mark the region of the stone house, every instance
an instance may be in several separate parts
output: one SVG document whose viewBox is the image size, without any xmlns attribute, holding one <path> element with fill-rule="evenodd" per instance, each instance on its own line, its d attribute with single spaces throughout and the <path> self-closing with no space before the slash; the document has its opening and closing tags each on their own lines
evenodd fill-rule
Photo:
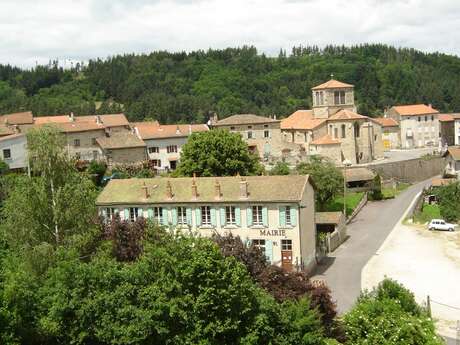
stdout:
<svg viewBox="0 0 460 345">
<path fill-rule="evenodd" d="M 137 179 L 113 180 L 106 186 L 97 199 L 96 203 L 101 215 L 108 220 L 118 213 L 123 220 L 133 221 L 139 217 L 150 218 L 172 229 L 190 231 L 208 237 L 214 234 L 239 236 L 244 242 L 256 245 L 264 252 L 270 263 L 280 266 L 288 270 L 296 268 L 311 271 L 315 265 L 316 242 L 314 187 L 309 177 L 300 175 L 283 176 L 218 177 Z"/>
<path fill-rule="evenodd" d="M 341 146 L 341 142 L 337 139 L 333 138 L 328 134 L 320 138 L 312 141 L 309 146 L 309 155 L 318 155 L 329 158 L 331 160 L 338 163 L 343 161 L 344 159 L 342 155 Z"/>
<path fill-rule="evenodd" d="M 382 127 L 382 141 L 385 152 L 392 149 L 397 149 L 401 147 L 400 130 L 398 122 L 392 118 L 380 117 L 382 118 L 374 118 Z"/>
<path fill-rule="evenodd" d="M 161 125 L 157 121 L 153 122 L 141 122 L 131 123 L 138 136 L 146 143 L 148 158 L 156 169 L 160 170 L 175 170 L 179 162 L 182 149 L 182 147 L 188 140 L 189 135 L 196 132 L 208 131 L 209 129 L 206 124 L 192 124 L 188 125 L 184 124 L 170 125 Z"/>
<path fill-rule="evenodd" d="M 0 117 L 0 126 L 8 127 L 15 132 L 18 132 L 30 127 L 33 125 L 33 115 L 31 111 L 27 111 L 25 112 L 21 112 L 2 115 Z"/>
<path fill-rule="evenodd" d="M 16 134 L 12 134 L 8 136 L 4 136 L 0 137 L 0 157 L 4 162 L 8 164 L 9 169 L 14 170 L 23 169 L 27 168 L 28 164 L 27 149 L 27 142 L 25 134 L 18 133 Z"/>
<path fill-rule="evenodd" d="M 459 116 L 460 114 L 439 114 L 440 136 L 441 144 L 443 147 L 455 145 L 455 117 Z"/>
<path fill-rule="evenodd" d="M 96 143 L 100 148 L 103 156 L 108 166 L 138 164 L 147 161 L 146 143 L 135 133 L 129 132 L 116 132 L 108 136 L 100 137 L 96 139 Z"/>
<path fill-rule="evenodd" d="M 460 178 L 460 147 L 449 147 L 443 156 L 445 157 L 446 165 L 445 169 L 444 170 L 444 175 L 448 176 L 455 177 L 458 179 Z"/>
<path fill-rule="evenodd" d="M 385 117 L 392 118 L 399 123 L 401 134 L 401 147 L 407 149 L 429 147 L 438 147 L 440 143 L 439 111 L 431 107 L 431 105 L 419 104 L 407 105 L 393 106 L 386 112 Z"/>
</svg>

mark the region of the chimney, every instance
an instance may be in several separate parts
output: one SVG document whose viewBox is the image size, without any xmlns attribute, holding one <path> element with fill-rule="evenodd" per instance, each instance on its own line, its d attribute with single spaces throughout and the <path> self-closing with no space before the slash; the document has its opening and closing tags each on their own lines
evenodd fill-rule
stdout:
<svg viewBox="0 0 460 345">
<path fill-rule="evenodd" d="M 240 198 L 243 199 L 247 199 L 248 197 L 248 183 L 243 177 L 240 182 Z"/>
<path fill-rule="evenodd" d="M 171 200 L 173 197 L 172 187 L 170 182 L 168 179 L 166 186 L 166 197 Z"/>
<path fill-rule="evenodd" d="M 193 134 L 192 133 L 192 126 L 193 125 L 189 124 L 189 135 Z"/>
<path fill-rule="evenodd" d="M 96 115 L 96 123 L 98 124 L 102 124 L 102 121 L 100 116 L 98 115 Z"/>
<path fill-rule="evenodd" d="M 144 192 L 144 196 L 146 200 L 147 199 L 149 198 L 148 188 L 145 183 L 144 181 L 143 184 L 142 188 Z"/>
<path fill-rule="evenodd" d="M 176 129 L 176 133 L 177 135 L 181 134 L 179 126 L 177 124 Z"/>
<path fill-rule="evenodd" d="M 276 114 L 273 116 L 274 120 L 276 120 L 277 119 Z"/>
<path fill-rule="evenodd" d="M 192 182 L 192 199 L 196 200 L 198 198 L 198 194 L 196 182 L 196 175 L 194 172 Z"/>
<path fill-rule="evenodd" d="M 221 187 L 218 180 L 216 178 L 215 183 L 215 198 L 216 200 L 220 200 L 222 196 L 221 189 Z"/>
<path fill-rule="evenodd" d="M 74 114 L 73 112 L 70 112 L 69 119 L 70 122 L 74 122 L 75 121 Z"/>
</svg>

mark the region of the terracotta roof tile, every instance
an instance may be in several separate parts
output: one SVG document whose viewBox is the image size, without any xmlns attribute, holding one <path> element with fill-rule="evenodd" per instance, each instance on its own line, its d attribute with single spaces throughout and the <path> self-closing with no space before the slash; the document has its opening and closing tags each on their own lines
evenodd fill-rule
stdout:
<svg viewBox="0 0 460 345">
<path fill-rule="evenodd" d="M 280 122 L 280 120 L 276 120 L 271 118 L 252 114 L 237 114 L 218 121 L 213 125 L 216 126 L 235 125 L 246 124 L 254 124 L 273 123 Z"/>
<path fill-rule="evenodd" d="M 33 122 L 33 116 L 31 111 L 26 111 L 28 112 L 21 112 L 17 113 L 7 114 L 0 116 L 0 124 L 20 125 L 27 124 L 32 124 Z"/>
<path fill-rule="evenodd" d="M 460 147 L 449 147 L 446 152 L 445 155 L 450 154 L 454 160 L 460 160 Z"/>
<path fill-rule="evenodd" d="M 391 118 L 375 118 L 373 119 L 383 127 L 398 127 L 399 125 L 397 121 Z"/>
<path fill-rule="evenodd" d="M 281 129 L 296 129 L 311 130 L 318 127 L 326 122 L 326 119 L 315 119 L 312 110 L 298 110 L 286 118 L 281 121 Z"/>
<path fill-rule="evenodd" d="M 338 81 L 334 79 L 332 79 L 320 85 L 319 85 L 312 88 L 312 90 L 326 89 L 333 88 L 347 88 L 354 87 L 354 85 L 349 84 Z"/>
<path fill-rule="evenodd" d="M 202 124 L 195 124 L 189 125 L 185 124 L 171 125 L 160 125 L 156 122 L 138 122 L 133 124 L 138 132 L 140 137 L 145 140 L 150 139 L 164 138 L 181 137 L 188 137 L 191 133 L 198 132 L 209 131 L 208 125 Z"/>
<path fill-rule="evenodd" d="M 47 123 L 96 123 L 99 121 L 103 126 L 107 128 L 121 126 L 128 126 L 129 122 L 124 114 L 106 114 L 104 115 L 92 115 L 74 116 L 74 120 L 72 121 L 69 115 L 43 116 L 34 117 L 34 123 L 39 125 Z"/>
<path fill-rule="evenodd" d="M 439 187 L 448 185 L 452 183 L 454 183 L 458 180 L 455 178 L 433 178 L 431 181 L 432 188 L 433 187 Z"/>
<path fill-rule="evenodd" d="M 413 105 L 407 105 L 393 106 L 393 108 L 396 112 L 402 116 L 424 115 L 427 114 L 437 114 L 440 112 L 439 111 L 431 107 L 424 104 L 415 104 Z"/>
<path fill-rule="evenodd" d="M 122 132 L 117 133 L 113 133 L 110 137 L 105 137 L 97 138 L 96 141 L 102 149 L 121 149 L 126 148 L 145 147 L 146 145 L 143 140 L 136 135 L 132 133 Z"/>
<path fill-rule="evenodd" d="M 334 139 L 328 134 L 311 142 L 312 145 L 340 145 L 340 140 L 336 139 Z"/>
<path fill-rule="evenodd" d="M 15 131 L 8 127 L 0 124 L 0 136 L 7 136 L 15 133 Z"/>
<path fill-rule="evenodd" d="M 252 176 L 244 177 L 248 184 L 248 198 L 244 199 L 240 198 L 240 177 L 197 177 L 196 181 L 198 196 L 195 201 L 192 197 L 192 178 L 188 177 L 182 178 L 119 179 L 110 181 L 109 183 L 99 195 L 96 203 L 100 205 L 121 204 L 119 205 L 162 203 L 185 203 L 196 202 L 200 203 L 231 202 L 241 203 L 254 202 L 297 202 L 301 200 L 304 189 L 309 180 L 308 175 L 289 175 L 285 176 Z M 215 188 L 216 179 L 221 186 L 221 198 L 216 201 Z M 166 191 L 166 185 L 169 180 L 174 198 L 168 199 Z M 145 199 L 144 183 L 148 187 L 149 197 Z"/>
<path fill-rule="evenodd" d="M 348 182 L 361 181 L 369 181 L 374 179 L 375 175 L 375 173 L 371 170 L 367 168 L 363 168 L 359 167 L 358 168 L 354 168 L 346 169 L 346 181 Z"/>
<path fill-rule="evenodd" d="M 330 120 L 353 120 L 366 119 L 370 119 L 369 117 L 362 115 L 356 113 L 349 110 L 344 109 L 340 110 L 336 113 L 327 119 Z"/>
</svg>

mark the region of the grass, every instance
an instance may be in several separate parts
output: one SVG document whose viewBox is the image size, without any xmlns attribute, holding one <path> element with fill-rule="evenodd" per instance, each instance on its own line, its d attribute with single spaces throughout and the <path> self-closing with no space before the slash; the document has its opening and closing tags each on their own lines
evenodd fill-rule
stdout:
<svg viewBox="0 0 460 345">
<path fill-rule="evenodd" d="M 394 198 L 399 194 L 410 186 L 410 184 L 406 183 L 398 183 L 395 189 L 391 188 L 382 188 L 382 192 L 384 200 L 385 199 L 389 199 Z"/>
<path fill-rule="evenodd" d="M 346 198 L 346 210 L 347 216 L 351 215 L 354 210 L 361 200 L 363 198 L 364 194 L 363 192 L 358 192 L 356 193 L 347 193 Z M 324 211 L 330 211 L 328 212 L 339 211 L 343 211 L 343 196 L 338 196 L 325 205 Z"/>
<path fill-rule="evenodd" d="M 414 216 L 414 220 L 415 222 L 424 224 L 425 223 L 431 221 L 431 219 L 439 219 L 443 217 L 441 217 L 439 205 L 434 204 L 432 205 L 428 204 L 424 204 L 422 212 Z"/>
</svg>

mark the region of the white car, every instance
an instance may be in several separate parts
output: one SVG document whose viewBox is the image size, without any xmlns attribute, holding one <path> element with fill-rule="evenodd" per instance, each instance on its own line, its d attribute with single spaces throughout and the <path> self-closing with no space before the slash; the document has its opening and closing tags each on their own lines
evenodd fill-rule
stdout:
<svg viewBox="0 0 460 345">
<path fill-rule="evenodd" d="M 448 223 L 441 219 L 432 219 L 429 224 L 428 227 L 429 230 L 436 230 L 453 231 L 457 225 L 455 224 Z"/>
</svg>

